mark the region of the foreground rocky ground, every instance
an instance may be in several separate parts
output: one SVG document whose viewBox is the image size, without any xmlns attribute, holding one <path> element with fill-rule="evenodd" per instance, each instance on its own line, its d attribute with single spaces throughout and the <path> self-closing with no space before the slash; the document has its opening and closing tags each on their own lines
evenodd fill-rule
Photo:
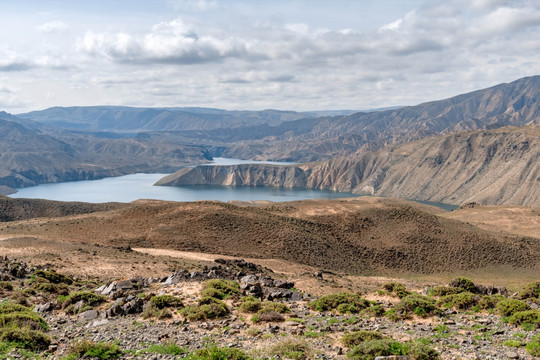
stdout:
<svg viewBox="0 0 540 360">
<path fill-rule="evenodd" d="M 540 283 L 533 284 L 520 293 L 508 294 L 506 288 L 475 285 L 464 279 L 455 280 L 450 286 L 409 289 L 396 282 L 388 283 L 377 290 L 361 294 L 349 292 L 329 293 L 318 297 L 298 291 L 293 283 L 263 267 L 245 261 L 217 259 L 214 264 L 199 271 L 178 270 L 168 276 L 157 278 L 135 277 L 104 283 L 97 279 L 68 277 L 52 271 L 51 266 L 35 268 L 17 260 L 0 257 L 0 359 L 35 358 L 39 359 L 114 358 L 139 359 L 267 359 L 371 359 L 383 355 L 401 355 L 403 359 L 532 359 L 540 356 L 539 326 L 540 322 Z M 327 273 L 312 273 L 312 277 L 324 281 Z"/>
</svg>

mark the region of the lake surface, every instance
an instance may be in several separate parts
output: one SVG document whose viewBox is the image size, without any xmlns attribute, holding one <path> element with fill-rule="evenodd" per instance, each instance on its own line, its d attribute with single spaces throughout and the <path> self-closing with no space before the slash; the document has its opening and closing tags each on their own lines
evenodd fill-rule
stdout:
<svg viewBox="0 0 540 360">
<path fill-rule="evenodd" d="M 301 189 L 290 189 L 263 187 L 205 186 L 183 186 L 179 187 L 165 186 L 152 186 L 156 182 L 168 174 L 135 174 L 123 176 L 107 178 L 96 180 L 43 184 L 37 186 L 19 189 L 17 193 L 9 196 L 13 198 L 37 198 L 62 201 L 77 201 L 101 203 L 106 202 L 129 202 L 139 199 L 153 199 L 175 201 L 219 200 L 224 202 L 232 200 L 244 201 L 265 200 L 277 202 L 291 201 L 309 199 L 328 199 L 357 196 L 352 194 L 328 191 Z M 249 163 L 265 163 L 286 165 L 294 163 L 253 161 L 224 158 L 215 158 L 213 163 L 208 165 L 229 165 Z"/>
<path fill-rule="evenodd" d="M 360 196 L 349 193 L 345 193 L 323 190 L 272 188 L 274 187 L 224 186 L 205 185 L 195 186 L 152 186 L 160 179 L 169 174 L 135 174 L 123 176 L 107 178 L 96 180 L 43 184 L 37 186 L 19 189 L 17 193 L 8 196 L 15 198 L 36 198 L 61 201 L 76 201 L 100 203 L 107 202 L 129 202 L 141 199 L 152 199 L 172 201 L 183 201 L 216 200 L 225 202 L 230 201 L 247 201 L 266 200 L 276 202 L 280 202 L 313 199 L 330 199 Z M 215 158 L 213 163 L 203 165 L 207 166 L 261 163 L 283 165 L 290 165 L 295 163 L 257 161 L 223 158 Z M 454 205 L 419 201 L 418 202 L 439 207 L 449 211 L 458 207 Z"/>
</svg>

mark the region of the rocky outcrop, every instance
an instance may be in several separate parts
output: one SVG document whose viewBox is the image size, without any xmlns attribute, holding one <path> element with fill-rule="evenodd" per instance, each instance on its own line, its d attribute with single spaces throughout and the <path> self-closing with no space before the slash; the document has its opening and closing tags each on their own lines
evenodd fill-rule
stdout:
<svg viewBox="0 0 540 360">
<path fill-rule="evenodd" d="M 475 202 L 483 204 L 514 204 L 532 206 L 540 206 L 540 125 L 510 127 L 488 131 L 464 132 L 426 139 L 357 156 L 337 158 L 325 162 L 291 166 L 257 165 L 219 166 L 211 167 L 203 166 L 183 169 L 160 180 L 156 185 L 198 185 L 203 184 L 224 185 L 271 186 L 291 188 L 297 187 L 328 190 L 456 204 Z"/>
</svg>

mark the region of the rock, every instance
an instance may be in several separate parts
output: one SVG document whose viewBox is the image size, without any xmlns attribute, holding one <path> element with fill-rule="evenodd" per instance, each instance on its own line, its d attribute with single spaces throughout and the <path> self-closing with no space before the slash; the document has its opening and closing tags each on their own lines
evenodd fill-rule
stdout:
<svg viewBox="0 0 540 360">
<path fill-rule="evenodd" d="M 520 358 L 519 354 L 518 354 L 515 352 L 508 352 L 506 355 L 507 358 L 510 359 L 518 359 Z"/>
<path fill-rule="evenodd" d="M 285 289 L 290 289 L 294 287 L 294 282 L 291 282 L 283 280 L 277 279 L 279 280 L 275 280 L 274 285 L 275 287 Z"/>
<path fill-rule="evenodd" d="M 44 312 L 48 312 L 54 309 L 52 302 L 46 302 L 48 303 L 40 304 L 39 304 L 34 307 L 34 311 L 37 312 L 43 313 Z"/>
<path fill-rule="evenodd" d="M 79 314 L 79 320 L 84 321 L 94 320 L 94 319 L 98 318 L 99 314 L 100 313 L 96 310 L 89 310 Z"/>
<path fill-rule="evenodd" d="M 124 315 L 141 313 L 143 310 L 144 301 L 139 298 L 135 298 L 128 302 L 122 307 Z"/>
</svg>

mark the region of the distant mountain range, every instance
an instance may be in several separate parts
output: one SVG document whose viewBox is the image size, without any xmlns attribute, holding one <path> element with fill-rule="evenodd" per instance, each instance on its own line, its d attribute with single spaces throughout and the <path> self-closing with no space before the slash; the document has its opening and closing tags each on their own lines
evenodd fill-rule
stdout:
<svg viewBox="0 0 540 360">
<path fill-rule="evenodd" d="M 363 175 L 356 180 L 349 170 L 368 156 L 379 159 L 385 151 L 402 151 L 394 146 L 437 136 L 472 130 L 487 130 L 510 126 L 534 125 L 540 123 L 540 76 L 534 76 L 443 100 L 394 109 L 366 112 L 300 112 L 271 110 L 255 111 L 230 111 L 200 108 L 137 108 L 109 106 L 54 108 L 14 116 L 6 113 L 0 113 L 0 184 L 12 187 L 30 186 L 39 183 L 92 178 L 136 172 L 174 171 L 184 166 L 205 162 L 213 156 L 219 156 L 261 160 L 283 160 L 299 162 L 328 161 L 319 166 L 341 169 L 334 175 L 346 180 L 334 181 L 331 173 L 319 172 L 326 179 L 308 186 L 330 188 L 359 192 L 372 186 L 374 193 L 396 196 L 417 196 L 460 203 L 460 199 L 473 197 L 442 191 L 445 195 L 432 195 L 429 190 L 400 192 L 384 186 L 393 178 L 407 175 L 398 172 L 397 161 L 405 168 L 414 157 L 410 155 L 407 161 L 394 159 L 385 166 L 396 170 L 396 175 L 385 170 L 385 180 L 379 188 L 368 184 L 377 183 L 372 176 Z M 486 197 L 485 201 L 509 201 L 523 203 L 528 195 L 511 197 L 505 195 L 494 198 Z M 476 172 L 476 176 L 499 177 L 493 169 L 487 174 Z M 523 153 L 534 160 L 533 148 Z M 429 146 L 421 141 L 413 146 Z M 473 153 L 480 151 L 471 143 Z M 489 132 L 479 136 L 497 136 Z M 372 166 L 373 171 L 380 171 L 381 167 Z M 458 161 L 472 161 L 468 157 Z M 342 186 L 343 181 L 352 185 Z M 516 139 L 511 137 L 508 144 Z M 527 171 L 527 166 L 519 171 Z"/>
<path fill-rule="evenodd" d="M 157 185 L 177 186 L 182 185 L 205 185 L 268 186 L 295 188 L 325 189 L 362 194 L 440 202 L 460 205 L 469 202 L 488 204 L 508 203 L 535 206 L 540 205 L 540 124 L 520 127 L 506 127 L 494 130 L 481 130 L 455 133 L 423 139 L 418 141 L 389 147 L 373 152 L 341 158 L 335 158 L 324 162 L 285 166 L 258 164 L 247 164 L 231 166 L 200 166 L 182 169 L 160 180 Z"/>
</svg>

